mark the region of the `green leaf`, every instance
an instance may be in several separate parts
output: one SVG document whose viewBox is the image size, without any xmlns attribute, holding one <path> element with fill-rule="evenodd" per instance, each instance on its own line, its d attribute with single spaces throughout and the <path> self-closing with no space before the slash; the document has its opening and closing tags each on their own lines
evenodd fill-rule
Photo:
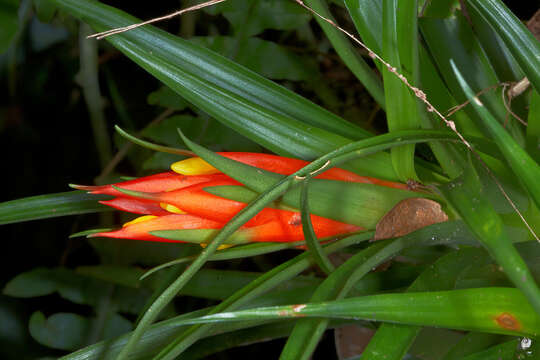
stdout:
<svg viewBox="0 0 540 360">
<path fill-rule="evenodd" d="M 135 359 L 145 359 L 164 348 L 167 343 L 174 340 L 175 351 L 170 354 L 179 354 L 191 344 L 201 338 L 211 336 L 217 332 L 224 332 L 228 329 L 215 324 L 197 325 L 189 331 L 178 337 L 185 328 L 175 326 L 174 321 L 181 319 L 190 318 L 208 313 L 208 308 L 196 312 L 182 315 L 175 318 L 154 325 L 144 333 L 132 354 Z M 302 272 L 312 265 L 312 261 L 306 252 L 291 260 L 267 272 L 216 307 L 215 311 L 232 310 L 254 301 L 265 301 L 270 299 L 260 295 L 288 279 L 295 278 Z M 363 294 L 376 292 L 380 285 L 388 289 L 400 287 L 409 282 L 411 277 L 418 274 L 416 266 L 408 270 L 400 266 L 394 269 L 394 265 L 389 271 L 367 275 L 357 283 L 354 290 L 355 294 Z M 445 244 L 454 246 L 458 244 L 470 244 L 474 243 L 464 224 L 460 221 L 437 224 L 421 230 L 415 235 L 429 239 L 433 238 L 434 244 Z M 97 359 L 103 360 L 103 352 L 107 352 L 107 359 L 113 359 L 125 344 L 130 333 L 113 341 L 102 342 L 80 350 L 64 358 L 64 360 Z M 338 241 L 324 246 L 325 252 L 329 253 L 337 251 L 358 242 L 367 240 L 372 234 L 368 233 Z M 290 303 L 300 298 L 297 294 L 291 293 Z M 279 298 L 283 299 L 283 293 L 279 293 Z"/>
<path fill-rule="evenodd" d="M 458 360 L 462 359 L 466 356 L 485 349 L 500 342 L 503 337 L 500 335 L 476 332 L 470 332 L 463 337 L 460 341 L 453 346 L 445 356 L 443 360 Z"/>
<path fill-rule="evenodd" d="M 35 312 L 30 319 L 29 326 L 30 333 L 35 340 L 41 344 L 52 348 L 66 350 L 73 350 L 85 345 L 90 340 L 91 330 L 94 324 L 98 320 L 94 318 L 86 318 L 76 314 L 70 313 L 58 313 L 47 318 L 40 312 Z M 130 322 L 125 319 L 118 314 L 114 314 L 107 322 L 104 330 L 103 337 L 108 338 L 115 337 L 131 330 L 132 326 Z"/>
<path fill-rule="evenodd" d="M 237 259 L 271 253 L 274 252 L 295 247 L 304 244 L 304 242 L 296 242 L 292 243 L 253 243 L 245 245 L 236 246 L 218 251 L 209 258 L 209 261 L 213 261 Z M 191 256 L 189 257 L 185 257 L 173 260 L 167 263 L 162 264 L 151 269 L 141 275 L 141 280 L 155 272 L 167 267 L 187 262 L 193 261 L 196 256 Z"/>
<path fill-rule="evenodd" d="M 382 1 L 374 0 L 345 0 L 345 4 L 349 12 L 359 34 L 364 43 L 374 52 L 378 54 L 382 54 L 383 42 L 382 5 Z"/>
<path fill-rule="evenodd" d="M 111 198 L 108 196 L 87 194 L 84 190 L 67 192 L 29 197 L 0 203 L 0 225 L 61 216 L 99 212 L 108 211 L 112 211 L 112 209 L 97 202 L 100 200 L 106 200 Z"/>
<path fill-rule="evenodd" d="M 496 143 L 513 171 L 522 182 L 534 201 L 539 208 L 540 206 L 540 184 L 537 182 L 540 177 L 540 167 L 516 141 L 512 137 L 500 123 L 492 116 L 490 112 L 478 98 L 474 94 L 460 72 L 451 61 L 456 77 L 472 105 L 485 126 Z"/>
<path fill-rule="evenodd" d="M 350 141 L 348 137 L 355 138 L 364 138 L 370 135 L 360 128 L 340 118 L 286 89 L 204 48 L 166 33 L 151 26 L 146 26 L 106 38 L 116 47 L 188 101 L 221 122 L 278 154 L 312 159 Z M 138 20 L 117 10 L 94 1 L 51 0 L 65 10 L 89 23 L 98 30 L 105 30 L 138 22 Z M 379 154 L 361 162 L 357 162 L 355 166 L 372 175 L 390 179 L 395 178 L 386 154 Z"/>
<path fill-rule="evenodd" d="M 352 319 L 360 319 L 416 325 L 441 327 L 462 330 L 473 330 L 501 334 L 531 336 L 537 336 L 540 331 L 540 318 L 519 290 L 512 288 L 479 288 L 462 290 L 375 295 L 325 302 L 260 308 L 205 316 L 195 319 L 176 322 L 177 325 L 198 323 L 261 320 L 270 320 L 297 319 L 306 317 Z"/>
<path fill-rule="evenodd" d="M 301 216 L 302 228 L 307 247 L 317 264 L 326 274 L 330 274 L 334 269 L 333 265 L 322 249 L 322 247 L 315 233 L 311 220 L 311 213 L 308 201 L 308 189 L 309 181 L 307 180 L 302 183 L 302 189 L 300 198 L 301 210 Z"/>
<path fill-rule="evenodd" d="M 252 36 L 260 33 L 265 29 L 288 30 L 295 29 L 305 24 L 310 20 L 310 16 L 303 11 L 300 7 L 293 2 L 276 0 L 250 0 L 248 8 L 244 2 L 229 1 L 209 7 L 205 7 L 205 11 L 210 14 L 222 14 L 231 24 L 236 31 L 242 28 L 242 35 L 247 36 Z"/>
<path fill-rule="evenodd" d="M 425 1 L 423 16 L 427 17 L 442 18 L 446 18 L 451 16 L 459 5 L 458 0 L 439 0 L 437 1 Z"/>
<path fill-rule="evenodd" d="M 520 65 L 523 71 L 535 89 L 540 93 L 540 43 L 518 18 L 499 0 L 467 0 L 467 4 L 477 10 L 486 20 L 498 34 L 512 53 L 515 59 Z"/>
<path fill-rule="evenodd" d="M 228 56 L 238 63 L 255 72 L 267 78 L 280 80 L 305 81 L 320 77 L 317 64 L 313 58 L 298 55 L 294 52 L 273 42 L 260 39 L 254 37 L 245 39 L 241 43 L 239 38 L 228 36 L 206 36 L 204 37 L 191 37 L 190 41 L 202 46 L 206 47 L 218 53 L 228 55 L 234 54 L 234 57 Z M 272 58 L 272 62 L 267 60 Z"/>
<path fill-rule="evenodd" d="M 500 82 L 483 49 L 476 36 L 468 24 L 467 20 L 461 14 L 454 17 L 446 19 L 423 18 L 418 21 L 424 38 L 442 76 L 451 92 L 459 104 L 465 103 L 468 99 L 457 79 L 449 60 L 451 59 L 467 80 L 474 93 L 485 91 L 480 98 L 501 125 L 507 121 L 507 111 L 501 99 L 501 88 L 486 91 L 485 90 L 498 85 Z M 526 142 L 520 125 L 511 116 L 506 127 L 519 144 Z M 469 105 L 463 109 L 484 134 L 486 130 L 477 114 Z M 451 109 L 439 109 L 444 112 Z M 464 131 L 474 133 L 464 128 Z"/>
<path fill-rule="evenodd" d="M 525 75 L 505 44 L 497 33 L 489 24 L 483 16 L 479 13 L 475 7 L 472 6 L 467 8 L 473 29 L 479 40 L 498 78 L 502 81 L 515 82 L 521 80 Z"/>
<path fill-rule="evenodd" d="M 383 39 L 382 56 L 398 73 L 393 73 L 385 68 L 382 73 L 384 82 L 385 99 L 393 99 L 387 104 L 386 111 L 388 127 L 390 132 L 400 130 L 419 128 L 417 103 L 415 98 L 407 87 L 396 75 L 399 74 L 404 75 L 412 85 L 419 85 L 418 59 L 417 0 L 383 0 Z M 418 179 L 414 169 L 414 144 L 410 144 L 391 149 L 392 164 L 400 180 L 404 182 L 410 179 Z"/>
<path fill-rule="evenodd" d="M 486 350 L 473 354 L 467 356 L 462 359 L 465 360 L 491 360 L 489 359 L 498 360 L 510 360 L 523 358 L 520 356 L 516 356 L 518 345 L 519 339 L 514 339 L 504 343 L 496 345 Z M 525 353 L 524 359 L 528 356 Z"/>
<path fill-rule="evenodd" d="M 291 260 L 266 273 L 254 281 L 244 288 L 238 291 L 213 309 L 212 312 L 217 312 L 225 309 L 237 307 L 285 280 L 297 275 L 308 267 L 312 263 L 307 255 L 303 254 Z M 209 326 L 196 326 L 189 329 L 160 352 L 157 357 L 173 358 L 208 331 Z M 335 251 L 343 247 L 369 238 L 370 234 L 361 234 L 363 235 L 352 236 L 331 244 L 326 247 L 329 252 Z M 126 346 L 129 351 L 130 343 L 133 348 L 137 339 L 132 336 Z M 214 246 L 220 245 L 217 237 L 214 240 L 203 252 Z M 175 283 L 179 283 L 190 277 L 182 276 Z M 231 227 L 236 224 L 230 222 L 225 227 Z M 196 261 L 207 260 L 200 256 Z M 145 329 L 142 328 L 139 337 L 143 335 Z M 124 349 L 120 356 L 129 352 Z M 174 284 L 170 288 L 175 288 L 178 284 Z M 222 233 L 217 236 L 226 235 L 226 233 Z M 198 265 L 194 262 L 191 266 Z M 188 273 L 189 276 L 193 275 Z"/>
<path fill-rule="evenodd" d="M 478 261 L 483 258 L 488 258 L 486 253 L 480 249 L 469 248 L 464 250 L 453 252 L 440 258 L 432 265 L 427 268 L 413 283 L 407 290 L 407 293 L 411 293 L 423 291 L 450 290 L 455 288 L 456 281 L 463 270 L 470 264 Z M 411 345 L 421 328 L 417 326 L 409 326 L 390 324 L 382 324 L 370 341 L 363 353 L 363 358 L 372 360 L 377 359 L 397 360 L 402 359 Z"/>
<path fill-rule="evenodd" d="M 457 212 L 468 226 L 477 239 L 487 248 L 491 255 L 502 268 L 514 285 L 522 291 L 535 309 L 540 314 L 540 290 L 522 258 L 516 250 L 501 219 L 487 199 L 490 195 L 486 194 L 472 165 L 470 165 L 466 170 L 463 176 L 439 188 L 449 203 Z"/>
</svg>

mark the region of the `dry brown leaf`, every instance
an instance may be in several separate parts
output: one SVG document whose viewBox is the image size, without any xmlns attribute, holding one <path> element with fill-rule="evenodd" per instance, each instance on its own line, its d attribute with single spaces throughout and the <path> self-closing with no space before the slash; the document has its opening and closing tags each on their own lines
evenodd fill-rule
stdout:
<svg viewBox="0 0 540 360">
<path fill-rule="evenodd" d="M 410 198 L 401 201 L 390 210 L 377 224 L 374 241 L 402 236 L 432 224 L 443 222 L 448 220 L 448 216 L 442 210 L 440 204 L 432 200 L 421 198 Z"/>
</svg>

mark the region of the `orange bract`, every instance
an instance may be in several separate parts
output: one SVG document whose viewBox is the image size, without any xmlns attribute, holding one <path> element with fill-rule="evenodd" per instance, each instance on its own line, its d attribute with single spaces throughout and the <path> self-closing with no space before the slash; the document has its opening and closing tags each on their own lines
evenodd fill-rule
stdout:
<svg viewBox="0 0 540 360">
<path fill-rule="evenodd" d="M 105 186 L 74 186 L 79 189 L 88 191 L 94 194 L 108 194 L 116 197 L 101 203 L 120 210 L 147 215 L 126 224 L 119 230 L 91 235 L 153 241 L 173 241 L 156 236 L 151 232 L 163 230 L 184 230 L 219 229 L 248 204 L 225 198 L 207 192 L 206 188 L 218 186 L 243 186 L 242 184 L 217 170 L 200 158 L 190 158 L 171 165 L 174 172 L 167 172 Z M 299 212 L 266 207 L 240 228 L 235 235 L 238 242 L 285 242 L 300 241 L 304 239 L 303 231 Z M 290 175 L 309 163 L 308 162 L 269 154 L 245 153 L 219 153 L 228 158 L 269 171 L 285 175 Z M 318 238 L 325 238 L 361 230 L 361 227 L 317 216 L 311 215 L 312 226 Z M 362 176 L 337 168 L 332 168 L 317 176 L 317 178 L 341 181 L 365 183 L 404 189 L 406 185 Z"/>
</svg>

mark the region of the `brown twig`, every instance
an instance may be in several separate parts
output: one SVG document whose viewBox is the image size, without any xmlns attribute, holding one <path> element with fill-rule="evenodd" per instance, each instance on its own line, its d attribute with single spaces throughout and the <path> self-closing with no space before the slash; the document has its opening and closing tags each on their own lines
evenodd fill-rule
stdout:
<svg viewBox="0 0 540 360">
<path fill-rule="evenodd" d="M 177 11 L 167 15 L 151 19 L 143 22 L 109 30 L 91 35 L 86 38 L 95 38 L 99 40 L 112 35 L 124 32 L 149 24 L 172 18 L 183 14 L 187 12 L 197 10 L 220 3 L 227 0 L 211 0 L 206 2 L 199 4 L 183 9 Z"/>
</svg>

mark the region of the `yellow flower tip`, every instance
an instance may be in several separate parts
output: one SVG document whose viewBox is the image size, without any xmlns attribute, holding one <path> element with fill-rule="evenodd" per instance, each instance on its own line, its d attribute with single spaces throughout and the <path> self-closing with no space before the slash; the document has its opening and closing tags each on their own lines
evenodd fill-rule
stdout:
<svg viewBox="0 0 540 360">
<path fill-rule="evenodd" d="M 126 227 L 131 225 L 144 222 L 157 218 L 157 216 L 151 215 L 146 215 L 136 218 L 135 219 L 124 224 L 123 225 L 122 227 Z"/>
<path fill-rule="evenodd" d="M 171 165 L 171 169 L 175 172 L 182 175 L 206 175 L 220 173 L 220 171 L 215 168 L 211 165 L 202 159 L 198 157 L 190 158 L 176 162 Z"/>
<path fill-rule="evenodd" d="M 159 204 L 161 208 L 171 213 L 178 214 L 186 214 L 188 213 L 184 211 L 173 205 L 166 203 L 162 202 Z"/>
<path fill-rule="evenodd" d="M 235 245 L 231 244 L 222 244 L 224 245 L 220 245 L 217 250 L 221 250 L 229 248 Z M 204 243 L 200 243 L 199 245 L 203 248 L 204 248 L 209 244 Z"/>
</svg>

